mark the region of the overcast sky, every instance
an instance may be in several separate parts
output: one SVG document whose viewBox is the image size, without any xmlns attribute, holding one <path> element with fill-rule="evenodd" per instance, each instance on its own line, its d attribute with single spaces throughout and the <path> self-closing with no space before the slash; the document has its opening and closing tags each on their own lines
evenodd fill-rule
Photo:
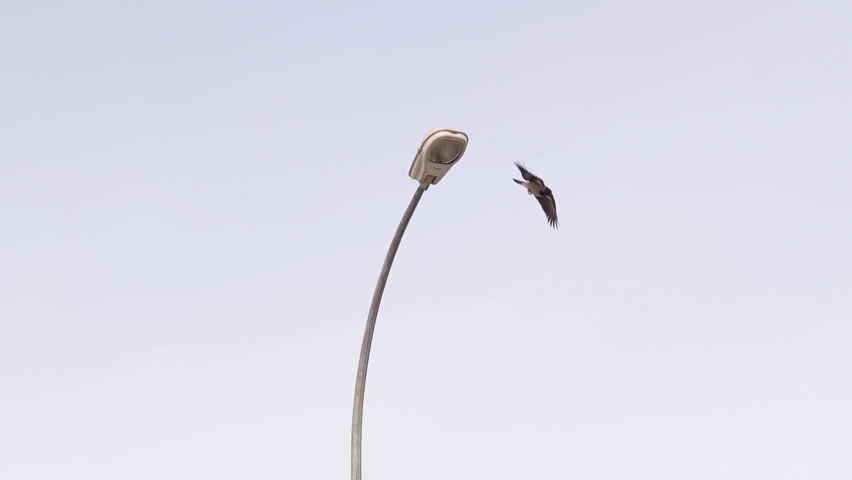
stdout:
<svg viewBox="0 0 852 480">
<path fill-rule="evenodd" d="M 420 141 L 433 126 L 458 127 L 471 137 L 466 155 L 439 184 L 426 191 L 399 250 L 378 319 L 366 391 L 363 462 L 364 479 L 852 479 L 852 3 L 846 1 L 574 2 L 362 2 L 82 1 L 11 1 L 0 5 L 0 477 L 7 479 L 348 479 L 352 400 L 359 349 L 373 288 L 392 235 L 417 184 L 406 175 Z M 513 182 L 520 160 L 555 191 L 561 229 L 551 230 L 537 202 Z"/>
</svg>

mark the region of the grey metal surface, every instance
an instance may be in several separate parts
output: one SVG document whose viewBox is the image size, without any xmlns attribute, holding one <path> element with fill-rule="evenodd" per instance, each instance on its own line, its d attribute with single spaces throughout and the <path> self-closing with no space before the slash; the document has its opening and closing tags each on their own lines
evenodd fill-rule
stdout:
<svg viewBox="0 0 852 480">
<path fill-rule="evenodd" d="M 372 340 L 377 316 L 383 293 L 392 264 L 404 233 L 425 189 L 419 185 L 401 220 L 387 253 L 374 293 L 369 312 L 361 349 L 357 373 L 353 412 L 351 443 L 351 480 L 361 480 L 361 451 L 363 411 L 366 376 Z"/>
</svg>

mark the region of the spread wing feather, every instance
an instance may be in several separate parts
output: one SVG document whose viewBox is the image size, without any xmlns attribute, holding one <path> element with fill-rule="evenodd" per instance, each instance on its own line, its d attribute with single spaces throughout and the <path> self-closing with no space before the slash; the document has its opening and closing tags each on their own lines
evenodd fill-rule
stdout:
<svg viewBox="0 0 852 480">
<path fill-rule="evenodd" d="M 551 196 L 536 196 L 536 198 L 542 207 L 546 215 L 548 222 L 553 228 L 558 229 L 558 222 L 555 199 Z"/>
<path fill-rule="evenodd" d="M 516 167 L 519 169 L 524 180 L 544 187 L 544 182 L 538 177 L 534 175 L 518 162 L 515 162 Z"/>
</svg>

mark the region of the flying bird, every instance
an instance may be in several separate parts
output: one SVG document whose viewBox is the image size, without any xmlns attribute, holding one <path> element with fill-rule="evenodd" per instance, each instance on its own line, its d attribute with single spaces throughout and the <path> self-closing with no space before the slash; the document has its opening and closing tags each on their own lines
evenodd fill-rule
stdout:
<svg viewBox="0 0 852 480">
<path fill-rule="evenodd" d="M 529 194 L 534 195 L 542 207 L 546 215 L 548 222 L 554 229 L 558 229 L 558 223 L 556 205 L 551 189 L 547 187 L 541 179 L 528 171 L 519 163 L 515 161 L 515 165 L 519 169 L 524 181 L 513 179 L 515 182 L 523 186 L 527 189 Z"/>
</svg>

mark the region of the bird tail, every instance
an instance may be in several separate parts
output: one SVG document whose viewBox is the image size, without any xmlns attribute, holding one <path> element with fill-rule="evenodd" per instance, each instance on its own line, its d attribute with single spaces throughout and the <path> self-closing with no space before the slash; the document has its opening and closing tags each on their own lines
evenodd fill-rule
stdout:
<svg viewBox="0 0 852 480">
<path fill-rule="evenodd" d="M 514 182 L 520 185 L 523 185 L 524 183 L 523 181 L 515 179 L 513 179 Z"/>
</svg>

